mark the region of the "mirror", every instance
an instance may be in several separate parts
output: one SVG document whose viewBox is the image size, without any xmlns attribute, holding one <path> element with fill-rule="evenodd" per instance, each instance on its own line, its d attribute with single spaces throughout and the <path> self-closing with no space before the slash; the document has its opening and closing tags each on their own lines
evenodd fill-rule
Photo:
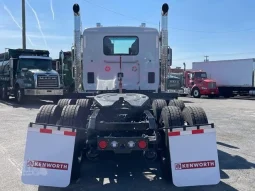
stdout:
<svg viewBox="0 0 255 191">
<path fill-rule="evenodd" d="M 26 72 L 28 71 L 28 68 L 21 68 L 21 72 L 20 75 L 24 77 Z"/>
<path fill-rule="evenodd" d="M 60 58 L 63 63 L 64 58 L 64 54 L 62 50 L 60 52 L 59 58 L 60 56 Z"/>
<path fill-rule="evenodd" d="M 168 45 L 167 54 L 168 62 L 168 66 L 172 66 L 172 50 Z"/>
<path fill-rule="evenodd" d="M 14 59 L 10 59 L 10 64 L 9 65 L 10 69 L 12 69 L 14 64 Z"/>
<path fill-rule="evenodd" d="M 194 77 L 192 73 L 189 73 L 188 76 L 190 80 L 194 80 Z"/>
<path fill-rule="evenodd" d="M 75 67 L 73 65 L 72 70 L 72 78 L 75 79 Z"/>
<path fill-rule="evenodd" d="M 58 71 L 60 66 L 60 62 L 58 61 L 56 61 L 56 71 Z"/>
<path fill-rule="evenodd" d="M 71 54 L 72 62 L 74 62 L 74 47 L 72 45 L 71 50 Z"/>
</svg>

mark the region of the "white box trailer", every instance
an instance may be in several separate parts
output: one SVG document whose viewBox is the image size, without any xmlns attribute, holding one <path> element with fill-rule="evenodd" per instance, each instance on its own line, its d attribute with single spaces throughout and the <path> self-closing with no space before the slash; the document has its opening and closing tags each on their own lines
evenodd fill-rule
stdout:
<svg viewBox="0 0 255 191">
<path fill-rule="evenodd" d="M 249 59 L 224 60 L 217 61 L 197 62 L 193 62 L 192 65 L 192 69 L 195 70 L 202 70 L 206 72 L 207 72 L 207 77 L 215 80 L 219 89 L 220 95 L 224 96 L 225 97 L 230 97 L 236 94 L 242 95 L 250 93 L 249 92 L 249 90 L 253 90 L 255 86 L 255 81 L 254 77 L 255 69 L 255 59 L 251 58 Z"/>
</svg>

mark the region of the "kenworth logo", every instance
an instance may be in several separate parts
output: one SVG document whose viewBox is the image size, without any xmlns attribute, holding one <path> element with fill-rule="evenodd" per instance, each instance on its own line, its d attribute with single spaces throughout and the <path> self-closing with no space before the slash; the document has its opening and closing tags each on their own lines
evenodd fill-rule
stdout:
<svg viewBox="0 0 255 191">
<path fill-rule="evenodd" d="M 39 168 L 53 169 L 58 170 L 68 170 L 68 164 L 66 163 L 51 162 L 45 161 L 38 161 L 32 160 L 34 161 L 27 161 L 27 165 L 28 167 Z"/>
<path fill-rule="evenodd" d="M 203 161 L 191 162 L 175 163 L 175 170 L 183 170 L 188 169 L 203 168 L 208 168 L 215 167 L 215 161 L 213 160 L 209 160 L 211 161 Z"/>
</svg>

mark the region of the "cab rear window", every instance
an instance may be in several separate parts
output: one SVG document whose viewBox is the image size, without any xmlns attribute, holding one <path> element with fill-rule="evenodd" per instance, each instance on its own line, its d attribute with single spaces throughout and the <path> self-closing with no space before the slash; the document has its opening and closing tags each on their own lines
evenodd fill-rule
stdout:
<svg viewBox="0 0 255 191">
<path fill-rule="evenodd" d="M 134 36 L 105 36 L 103 40 L 103 50 L 105 55 L 138 55 L 139 49 L 139 41 L 138 37 Z"/>
</svg>

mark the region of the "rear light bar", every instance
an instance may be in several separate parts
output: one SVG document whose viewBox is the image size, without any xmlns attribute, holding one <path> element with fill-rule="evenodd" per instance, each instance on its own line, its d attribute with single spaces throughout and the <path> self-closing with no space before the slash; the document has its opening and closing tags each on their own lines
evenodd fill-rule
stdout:
<svg viewBox="0 0 255 191">
<path fill-rule="evenodd" d="M 98 148 L 101 150 L 126 149 L 130 149 L 141 150 L 146 149 L 148 145 L 147 140 L 139 138 L 138 137 L 135 141 L 133 138 L 116 138 L 104 139 L 100 138 L 98 141 Z M 132 139 L 134 140 L 131 140 Z"/>
</svg>

